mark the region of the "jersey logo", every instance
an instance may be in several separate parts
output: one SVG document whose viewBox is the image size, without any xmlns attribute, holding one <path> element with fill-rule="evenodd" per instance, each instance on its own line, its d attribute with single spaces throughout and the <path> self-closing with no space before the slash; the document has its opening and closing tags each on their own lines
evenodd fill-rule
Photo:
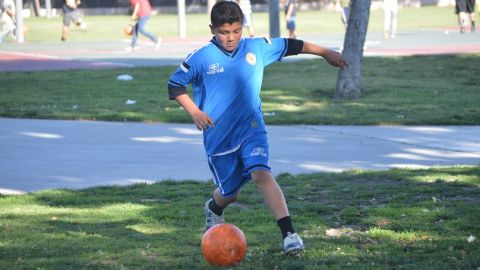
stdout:
<svg viewBox="0 0 480 270">
<path fill-rule="evenodd" d="M 268 156 L 265 150 L 265 148 L 261 147 L 256 147 L 251 151 L 250 156 L 257 156 L 266 157 Z"/>
<path fill-rule="evenodd" d="M 219 63 L 217 63 L 209 65 L 209 70 L 207 72 L 208 75 L 215 75 L 213 74 L 224 72 L 224 70 L 223 66 L 221 67 Z"/>
<path fill-rule="evenodd" d="M 247 53 L 245 58 L 247 62 L 251 65 L 255 65 L 256 63 L 256 55 L 250 52 L 248 53 Z"/>
</svg>

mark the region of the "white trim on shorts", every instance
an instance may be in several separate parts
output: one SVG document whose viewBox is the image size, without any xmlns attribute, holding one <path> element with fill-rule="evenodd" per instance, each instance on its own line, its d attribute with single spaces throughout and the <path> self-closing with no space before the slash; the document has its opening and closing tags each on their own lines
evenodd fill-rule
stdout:
<svg viewBox="0 0 480 270">
<path fill-rule="evenodd" d="M 235 147 L 229 150 L 227 150 L 223 152 L 218 153 L 210 155 L 209 157 L 212 156 L 221 156 L 230 154 L 238 150 L 244 142 L 246 139 L 255 134 L 256 133 L 253 133 L 251 134 L 246 137 Z"/>
</svg>

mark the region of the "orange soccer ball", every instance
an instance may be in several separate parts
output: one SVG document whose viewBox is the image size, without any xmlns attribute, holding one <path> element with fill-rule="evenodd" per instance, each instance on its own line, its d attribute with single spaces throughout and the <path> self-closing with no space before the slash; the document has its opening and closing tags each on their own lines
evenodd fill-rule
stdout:
<svg viewBox="0 0 480 270">
<path fill-rule="evenodd" d="M 247 245 L 245 235 L 239 228 L 232 224 L 226 223 L 213 226 L 204 233 L 202 240 L 202 254 L 209 264 L 220 266 L 232 266 L 241 262 L 245 257 L 247 249 Z"/>
<path fill-rule="evenodd" d="M 131 36 L 133 33 L 133 26 L 130 24 L 126 24 L 128 25 L 125 25 L 124 29 L 124 33 L 128 36 Z"/>
</svg>

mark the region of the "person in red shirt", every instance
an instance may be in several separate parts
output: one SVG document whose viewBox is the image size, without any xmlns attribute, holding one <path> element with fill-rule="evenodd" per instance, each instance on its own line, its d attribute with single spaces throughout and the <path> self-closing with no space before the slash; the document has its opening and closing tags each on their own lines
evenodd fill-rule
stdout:
<svg viewBox="0 0 480 270">
<path fill-rule="evenodd" d="M 131 6 L 132 4 L 133 12 L 131 18 L 132 24 L 134 24 L 131 45 L 125 49 L 128 51 L 130 51 L 138 49 L 137 43 L 138 39 L 138 34 L 140 33 L 145 36 L 149 38 L 154 44 L 156 51 L 160 45 L 160 39 L 146 30 L 146 25 L 149 19 L 152 12 L 151 6 L 148 0 L 130 0 Z"/>
</svg>

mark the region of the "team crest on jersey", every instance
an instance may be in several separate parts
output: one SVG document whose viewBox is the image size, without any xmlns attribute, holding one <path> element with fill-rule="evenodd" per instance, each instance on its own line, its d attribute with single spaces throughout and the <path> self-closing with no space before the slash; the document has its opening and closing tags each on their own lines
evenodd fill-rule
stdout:
<svg viewBox="0 0 480 270">
<path fill-rule="evenodd" d="M 217 63 L 209 65 L 209 70 L 207 72 L 208 75 L 215 75 L 213 74 L 224 72 L 224 67 L 219 64 L 220 63 Z"/>
<path fill-rule="evenodd" d="M 251 65 L 255 65 L 256 63 L 256 55 L 250 52 L 248 53 L 247 53 L 245 58 L 247 62 Z"/>
</svg>

